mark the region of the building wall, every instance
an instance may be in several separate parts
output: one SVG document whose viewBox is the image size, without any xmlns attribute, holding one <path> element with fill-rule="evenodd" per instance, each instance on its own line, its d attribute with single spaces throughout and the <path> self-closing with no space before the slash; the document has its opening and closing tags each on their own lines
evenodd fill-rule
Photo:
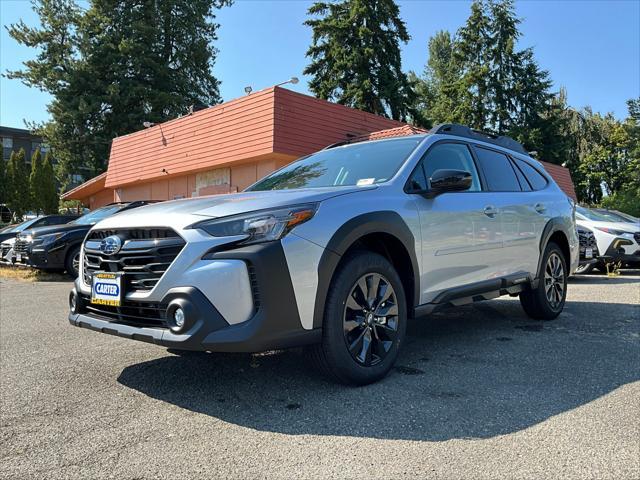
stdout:
<svg viewBox="0 0 640 480">
<path fill-rule="evenodd" d="M 164 180 L 149 182 L 142 182 L 117 188 L 113 192 L 110 188 L 111 195 L 101 193 L 92 197 L 94 200 L 89 204 L 92 209 L 114 201 L 130 201 L 147 199 L 156 200 L 169 200 L 199 196 L 238 192 L 243 190 L 261 178 L 290 162 L 294 159 L 273 155 L 271 157 L 257 161 L 209 170 L 193 174 L 177 176 Z"/>
</svg>

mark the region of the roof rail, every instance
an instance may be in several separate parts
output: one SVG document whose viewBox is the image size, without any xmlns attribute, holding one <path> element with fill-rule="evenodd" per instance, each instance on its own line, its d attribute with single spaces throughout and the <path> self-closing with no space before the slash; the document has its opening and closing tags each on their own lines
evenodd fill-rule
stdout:
<svg viewBox="0 0 640 480">
<path fill-rule="evenodd" d="M 507 136 L 500 136 L 487 132 L 471 129 L 470 127 L 458 124 L 440 124 L 433 127 L 429 132 L 432 134 L 445 134 L 478 140 L 489 143 L 527 155 L 527 153 L 522 144 Z"/>
</svg>

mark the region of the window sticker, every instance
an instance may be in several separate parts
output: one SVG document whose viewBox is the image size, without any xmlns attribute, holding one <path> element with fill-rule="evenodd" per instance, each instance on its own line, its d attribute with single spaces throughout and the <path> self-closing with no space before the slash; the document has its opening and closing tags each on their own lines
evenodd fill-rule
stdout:
<svg viewBox="0 0 640 480">
<path fill-rule="evenodd" d="M 356 185 L 359 186 L 371 185 L 374 183 L 375 179 L 376 178 L 363 178 L 365 179 L 360 179 L 358 180 Z"/>
</svg>

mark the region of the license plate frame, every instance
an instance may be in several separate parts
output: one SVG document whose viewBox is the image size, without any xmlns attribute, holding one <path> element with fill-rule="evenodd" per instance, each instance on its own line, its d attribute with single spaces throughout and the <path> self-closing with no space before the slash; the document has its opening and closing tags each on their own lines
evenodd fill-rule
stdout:
<svg viewBox="0 0 640 480">
<path fill-rule="evenodd" d="M 15 263 L 22 263 L 22 254 L 20 253 L 16 253 L 15 256 Z"/>
<path fill-rule="evenodd" d="M 594 258 L 593 257 L 593 249 L 591 248 L 586 248 L 585 253 L 585 258 L 590 259 Z"/>
<path fill-rule="evenodd" d="M 96 272 L 92 275 L 91 290 L 91 296 L 90 303 L 115 307 L 120 307 L 122 303 L 123 293 L 123 274 L 119 272 Z"/>
</svg>

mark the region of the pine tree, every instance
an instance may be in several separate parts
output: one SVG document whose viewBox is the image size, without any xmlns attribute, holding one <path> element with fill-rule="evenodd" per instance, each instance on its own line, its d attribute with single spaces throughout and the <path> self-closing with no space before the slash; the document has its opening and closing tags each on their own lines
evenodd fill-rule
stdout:
<svg viewBox="0 0 640 480">
<path fill-rule="evenodd" d="M 42 198 L 43 186 L 43 167 L 40 150 L 38 149 L 31 155 L 31 172 L 29 178 L 30 206 L 36 213 L 44 211 Z"/>
<path fill-rule="evenodd" d="M 53 167 L 50 153 L 47 151 L 42 167 L 42 174 L 41 178 L 42 180 L 42 209 L 45 214 L 53 214 L 58 212 L 59 202 L 59 198 L 56 179 Z"/>
<path fill-rule="evenodd" d="M 490 69 L 489 45 L 490 41 L 491 21 L 486 12 L 486 2 L 482 0 L 475 0 L 471 7 L 471 13 L 465 25 L 458 31 L 454 54 L 456 62 L 461 65 L 461 78 L 455 86 L 454 91 L 460 92 L 461 102 L 457 108 L 458 112 L 457 117 L 462 119 L 464 123 L 476 129 L 486 129 L 488 121 L 488 114 L 491 108 L 488 97 L 490 81 L 489 79 Z"/>
<path fill-rule="evenodd" d="M 217 28 L 214 12 L 221 6 L 231 4 L 230 0 L 93 0 L 87 9 L 80 8 L 74 0 L 36 0 L 33 7 L 41 22 L 41 27 L 30 27 L 22 21 L 8 27 L 9 35 L 20 44 L 39 50 L 36 58 L 25 63 L 25 69 L 7 72 L 7 76 L 49 93 L 54 98 L 48 107 L 52 120 L 44 125 L 29 125 L 42 135 L 56 153 L 63 174 L 74 172 L 80 167 L 87 167 L 98 173 L 104 170 L 109 154 L 110 142 L 115 137 L 142 129 L 144 121 L 161 122 L 187 112 L 189 106 L 197 103 L 208 105 L 220 102 L 219 83 L 211 71 L 218 52 L 213 45 L 217 38 Z"/>
<path fill-rule="evenodd" d="M 0 142 L 0 157 L 0 204 L 7 204 L 7 192 L 8 188 L 7 186 L 6 167 L 6 163 L 3 157 L 4 157 L 3 153 L 4 151 L 2 146 L 2 142 Z"/>
<path fill-rule="evenodd" d="M 29 208 L 29 176 L 25 161 L 25 150 L 21 148 L 18 152 L 12 151 L 7 169 L 8 203 L 9 207 L 14 213 L 17 219 L 21 219 L 23 215 Z"/>
<path fill-rule="evenodd" d="M 410 37 L 399 15 L 399 8 L 393 0 L 343 0 L 336 3 L 315 2 L 308 10 L 308 14 L 315 17 L 305 22 L 313 31 L 312 43 L 306 54 L 312 61 L 303 72 L 313 77 L 309 84 L 310 89 L 317 97 L 398 120 L 406 120 L 411 116 L 410 105 L 414 103 L 412 87 L 401 67 L 400 42 L 407 43 Z"/>
</svg>

